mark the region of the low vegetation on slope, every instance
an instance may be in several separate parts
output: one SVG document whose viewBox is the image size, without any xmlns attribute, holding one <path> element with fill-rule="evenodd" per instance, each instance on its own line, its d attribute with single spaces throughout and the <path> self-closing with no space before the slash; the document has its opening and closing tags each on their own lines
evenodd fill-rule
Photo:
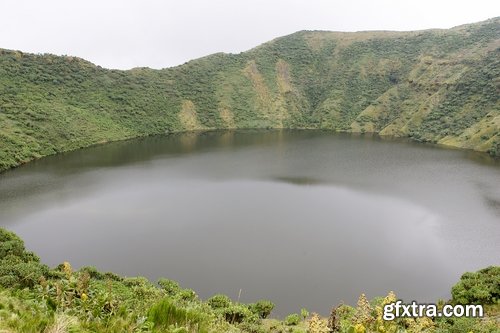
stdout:
<svg viewBox="0 0 500 333">
<path fill-rule="evenodd" d="M 0 50 L 0 171 L 46 155 L 115 140 L 180 131 L 231 128 L 315 128 L 357 132 L 374 132 L 386 135 L 411 137 L 417 140 L 473 149 L 500 156 L 500 106 L 499 102 L 500 78 L 500 18 L 446 30 L 431 30 L 411 32 L 367 32 L 347 33 L 304 31 L 277 39 L 242 54 L 216 54 L 189 62 L 181 66 L 160 70 L 140 68 L 125 71 L 104 69 L 76 57 L 26 54 L 19 51 Z"/>
<path fill-rule="evenodd" d="M 23 241 L 13 233 L 0 228 L 0 333 L 33 333 L 94 332 L 98 333 L 149 332 L 233 332 L 316 333 L 339 332 L 352 333 L 375 332 L 386 333 L 407 332 L 426 332 L 431 333 L 460 332 L 498 332 L 500 309 L 500 267 L 490 267 L 475 273 L 466 273 L 452 289 L 452 304 L 482 304 L 486 306 L 486 318 L 400 318 L 393 321 L 384 321 L 382 317 L 382 306 L 397 299 L 392 292 L 385 298 L 377 298 L 369 302 L 363 294 L 360 298 L 356 307 L 341 305 L 333 308 L 329 318 L 323 318 L 304 309 L 298 314 L 291 314 L 283 320 L 268 319 L 275 305 L 265 300 L 250 304 L 235 302 L 224 295 L 215 295 L 205 301 L 200 300 L 193 290 L 181 288 L 175 281 L 161 278 L 155 286 L 143 277 L 127 278 L 111 273 L 102 273 L 91 267 L 84 267 L 75 272 L 67 261 L 53 270 L 42 264 L 36 255 L 25 250 Z"/>
</svg>

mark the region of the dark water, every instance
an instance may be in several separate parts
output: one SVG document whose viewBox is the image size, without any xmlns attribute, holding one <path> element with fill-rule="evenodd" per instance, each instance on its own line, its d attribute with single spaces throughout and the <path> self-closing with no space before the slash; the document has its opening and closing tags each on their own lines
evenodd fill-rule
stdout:
<svg viewBox="0 0 500 333">
<path fill-rule="evenodd" d="M 392 289 L 403 299 L 425 302 L 449 297 L 449 290 L 463 272 L 500 263 L 500 164 L 483 155 L 457 150 L 448 150 L 425 145 L 311 131 L 250 131 L 246 132 L 217 132 L 159 137 L 116 143 L 43 159 L 0 175 L 0 225 L 16 232 L 25 240 L 28 248 L 37 252 L 46 264 L 55 265 L 67 260 L 77 267 L 88 265 L 130 276 L 143 275 L 152 279 L 167 277 L 197 291 L 203 299 L 220 292 L 236 298 L 240 289 L 242 302 L 269 298 L 278 304 L 277 313 L 281 315 L 304 308 L 324 313 L 340 301 L 353 304 L 361 292 L 369 297 L 382 296 Z"/>
</svg>

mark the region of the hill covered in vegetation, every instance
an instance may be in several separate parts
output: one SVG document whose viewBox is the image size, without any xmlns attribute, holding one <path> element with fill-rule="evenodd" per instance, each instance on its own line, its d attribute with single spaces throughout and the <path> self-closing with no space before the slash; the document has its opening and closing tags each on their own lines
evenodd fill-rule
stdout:
<svg viewBox="0 0 500 333">
<path fill-rule="evenodd" d="M 274 307 L 272 302 L 264 300 L 249 304 L 240 303 L 220 294 L 205 300 L 200 300 L 193 290 L 181 288 L 175 281 L 161 278 L 155 285 L 142 277 L 129 278 L 110 273 L 102 273 L 91 267 L 84 267 L 75 272 L 67 261 L 52 269 L 41 263 L 38 257 L 25 249 L 23 241 L 16 235 L 0 227 L 0 333 L 18 333 L 111 332 L 115 333 L 132 332 L 159 332 L 186 333 L 190 332 L 277 333 L 329 333 L 333 332 L 356 333 L 376 332 L 383 333 L 416 333 L 420 332 L 435 333 L 461 332 L 489 333 L 498 332 L 500 325 L 500 267 L 492 266 L 473 273 L 466 273 L 452 289 L 452 300 L 439 302 L 438 306 L 442 307 L 446 304 L 483 304 L 487 314 L 482 318 L 435 317 L 409 318 L 398 318 L 392 321 L 383 320 L 383 306 L 396 301 L 396 295 L 391 292 L 384 298 L 376 298 L 370 301 L 362 294 L 356 307 L 343 304 L 332 308 L 328 319 L 302 309 L 300 313 L 291 314 L 282 320 L 269 318 Z"/>
<path fill-rule="evenodd" d="M 78 58 L 68 56 L 38 55 L 0 49 L 0 171 L 43 156 L 115 140 L 181 131 L 233 128 L 309 128 L 408 137 L 416 140 L 472 149 L 500 156 L 500 17 L 481 22 L 448 29 L 407 32 L 339 32 L 303 31 L 271 41 L 241 54 L 216 54 L 192 61 L 180 66 L 161 70 L 138 68 L 127 70 L 107 70 Z"/>
</svg>

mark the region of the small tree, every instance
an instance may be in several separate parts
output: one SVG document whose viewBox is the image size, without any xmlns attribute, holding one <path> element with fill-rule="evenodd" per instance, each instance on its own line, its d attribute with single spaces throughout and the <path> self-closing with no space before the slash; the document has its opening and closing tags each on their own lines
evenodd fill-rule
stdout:
<svg viewBox="0 0 500 333">
<path fill-rule="evenodd" d="M 274 308 L 275 304 L 267 300 L 261 300 L 257 302 L 249 305 L 249 308 L 251 312 L 255 314 L 262 319 L 264 319 L 268 317 Z"/>
</svg>

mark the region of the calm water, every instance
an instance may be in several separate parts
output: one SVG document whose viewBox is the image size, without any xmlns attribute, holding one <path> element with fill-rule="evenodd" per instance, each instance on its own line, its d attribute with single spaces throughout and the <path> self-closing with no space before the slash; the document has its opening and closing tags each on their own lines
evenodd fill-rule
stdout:
<svg viewBox="0 0 500 333">
<path fill-rule="evenodd" d="M 28 248 L 37 252 L 45 263 L 54 266 L 67 260 L 77 267 L 88 265 L 130 276 L 143 275 L 154 280 L 167 276 L 196 291 L 204 299 L 216 293 L 224 293 L 236 299 L 240 288 L 243 302 L 268 298 L 278 304 L 277 313 L 283 315 L 304 307 L 324 314 L 341 301 L 353 304 L 361 292 L 369 297 L 382 296 L 392 289 L 403 299 L 425 302 L 449 297 L 449 290 L 463 272 L 500 263 L 500 164 L 480 154 L 409 143 L 312 131 L 249 131 L 245 132 L 217 132 L 159 137 L 116 143 L 43 159 L 0 175 L 0 225 L 16 232 L 25 240 Z"/>
</svg>

